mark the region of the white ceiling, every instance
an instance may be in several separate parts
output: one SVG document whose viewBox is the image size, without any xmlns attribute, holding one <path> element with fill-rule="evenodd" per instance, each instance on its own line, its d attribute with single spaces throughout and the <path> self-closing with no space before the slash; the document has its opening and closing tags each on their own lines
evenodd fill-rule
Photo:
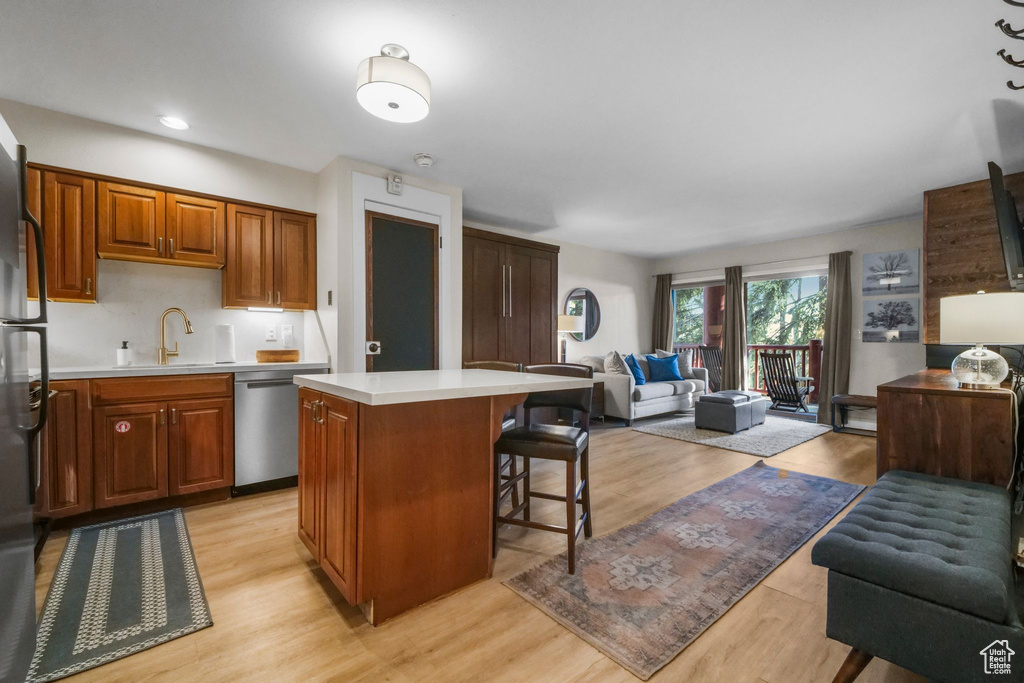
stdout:
<svg viewBox="0 0 1024 683">
<path fill-rule="evenodd" d="M 990 158 L 1015 171 L 1024 170 L 1024 93 L 1007 90 L 1006 79 L 1024 82 L 1024 70 L 1007 66 L 994 53 L 1001 47 L 1024 59 L 1024 42 L 1004 37 L 992 24 L 1002 17 L 1024 28 L 1024 11 L 995 0 L 721 1 L 495 0 L 251 1 L 235 0 L 0 0 L 0 97 L 315 171 L 340 154 L 463 187 L 466 217 L 646 257 L 810 234 L 921 213 L 921 191 L 984 177 Z M 355 65 L 388 41 L 403 44 L 432 80 L 432 113 L 417 124 L 394 124 L 373 118 L 357 105 L 354 94 Z M 179 115 L 192 123 L 192 130 L 178 133 L 156 123 L 157 114 Z M 421 150 L 436 155 L 435 168 L 422 173 L 410 160 Z"/>
</svg>

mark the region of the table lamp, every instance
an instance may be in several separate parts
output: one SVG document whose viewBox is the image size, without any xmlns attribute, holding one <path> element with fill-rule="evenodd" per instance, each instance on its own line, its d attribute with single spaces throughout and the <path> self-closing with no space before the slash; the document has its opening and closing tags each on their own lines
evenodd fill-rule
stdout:
<svg viewBox="0 0 1024 683">
<path fill-rule="evenodd" d="M 972 295 L 945 297 L 940 299 L 940 344 L 950 345 L 970 344 L 974 346 L 960 354 L 953 362 L 951 371 L 962 387 L 975 388 L 990 388 L 999 386 L 1009 373 L 1008 363 L 1001 355 L 985 348 L 984 344 L 1003 345 L 1013 345 L 1024 344 L 1024 293 L 980 293 Z"/>
<path fill-rule="evenodd" d="M 561 339 L 561 361 L 566 363 L 566 355 L 567 339 L 570 333 L 583 333 L 585 330 L 585 321 L 583 316 L 575 315 L 559 315 L 557 321 L 558 332 Z"/>
</svg>

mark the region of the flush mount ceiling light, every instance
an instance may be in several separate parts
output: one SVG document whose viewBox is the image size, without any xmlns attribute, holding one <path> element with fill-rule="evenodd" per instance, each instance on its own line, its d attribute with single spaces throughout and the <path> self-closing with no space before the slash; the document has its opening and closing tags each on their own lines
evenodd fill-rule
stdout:
<svg viewBox="0 0 1024 683">
<path fill-rule="evenodd" d="M 186 130 L 190 128 L 189 124 L 182 119 L 175 117 L 162 115 L 157 117 L 159 122 L 165 126 L 177 130 Z"/>
<path fill-rule="evenodd" d="M 357 100 L 364 109 L 378 117 L 392 122 L 409 123 L 421 120 L 429 114 L 430 98 L 430 80 L 424 71 L 410 62 L 408 50 L 399 45 L 386 43 L 381 50 L 381 56 L 370 57 L 362 61 L 357 70 Z"/>
<path fill-rule="evenodd" d="M 431 168 L 434 162 L 434 157 L 427 153 L 418 153 L 413 156 L 413 161 L 419 166 L 423 168 Z"/>
</svg>

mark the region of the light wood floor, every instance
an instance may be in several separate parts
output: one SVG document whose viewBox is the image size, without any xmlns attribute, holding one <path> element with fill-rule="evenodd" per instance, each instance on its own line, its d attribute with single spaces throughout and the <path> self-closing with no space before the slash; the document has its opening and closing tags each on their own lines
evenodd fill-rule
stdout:
<svg viewBox="0 0 1024 683">
<path fill-rule="evenodd" d="M 342 681 L 638 681 L 629 673 L 500 584 L 503 580 L 564 550 L 564 537 L 532 530 L 503 528 L 494 577 L 401 616 L 376 629 L 367 625 L 357 608 L 347 605 L 314 563 L 296 536 L 296 493 L 294 489 L 187 509 L 186 517 L 215 626 L 79 675 L 76 680 L 137 681 L 337 680 Z M 848 652 L 845 646 L 825 638 L 825 570 L 810 565 L 811 541 L 789 558 L 651 680 L 656 681 L 710 681 L 784 683 L 830 681 Z M 595 537 L 640 520 L 680 498 L 750 466 L 760 458 L 611 427 L 594 431 L 591 449 Z M 874 439 L 829 433 L 769 460 L 770 465 L 866 485 L 874 483 Z M 37 582 L 37 598 L 40 606 L 66 539 L 66 532 L 54 535 L 44 550 Z M 865 682 L 923 680 L 876 658 L 858 679 Z M 537 464 L 534 488 L 560 491 L 564 469 Z M 559 503 L 549 503 L 553 522 L 562 509 Z"/>
</svg>

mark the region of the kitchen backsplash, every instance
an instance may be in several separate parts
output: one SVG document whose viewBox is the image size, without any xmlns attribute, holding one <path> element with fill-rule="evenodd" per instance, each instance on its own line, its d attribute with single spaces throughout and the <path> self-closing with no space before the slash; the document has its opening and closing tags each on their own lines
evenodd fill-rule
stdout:
<svg viewBox="0 0 1024 683">
<path fill-rule="evenodd" d="M 77 304 L 54 302 L 48 304 L 50 365 L 56 367 L 116 365 L 116 351 L 122 340 L 128 340 L 136 364 L 156 364 L 159 341 L 159 319 L 165 309 L 176 306 L 184 309 L 193 324 L 194 334 L 185 335 L 180 315 L 172 314 L 167 321 L 167 346 L 172 349 L 176 340 L 181 354 L 170 363 L 214 362 L 214 326 L 221 323 L 234 324 L 237 361 L 254 361 L 257 349 L 297 348 L 306 360 L 304 317 L 314 314 L 298 312 L 277 313 L 221 309 L 221 270 L 137 263 L 99 259 L 97 273 L 99 300 L 98 304 Z M 282 325 L 292 325 L 294 342 L 287 346 L 283 343 Z M 277 341 L 264 341 L 269 325 L 276 326 Z M 309 343 L 317 345 L 313 355 L 321 355 L 321 340 L 314 338 Z"/>
</svg>

